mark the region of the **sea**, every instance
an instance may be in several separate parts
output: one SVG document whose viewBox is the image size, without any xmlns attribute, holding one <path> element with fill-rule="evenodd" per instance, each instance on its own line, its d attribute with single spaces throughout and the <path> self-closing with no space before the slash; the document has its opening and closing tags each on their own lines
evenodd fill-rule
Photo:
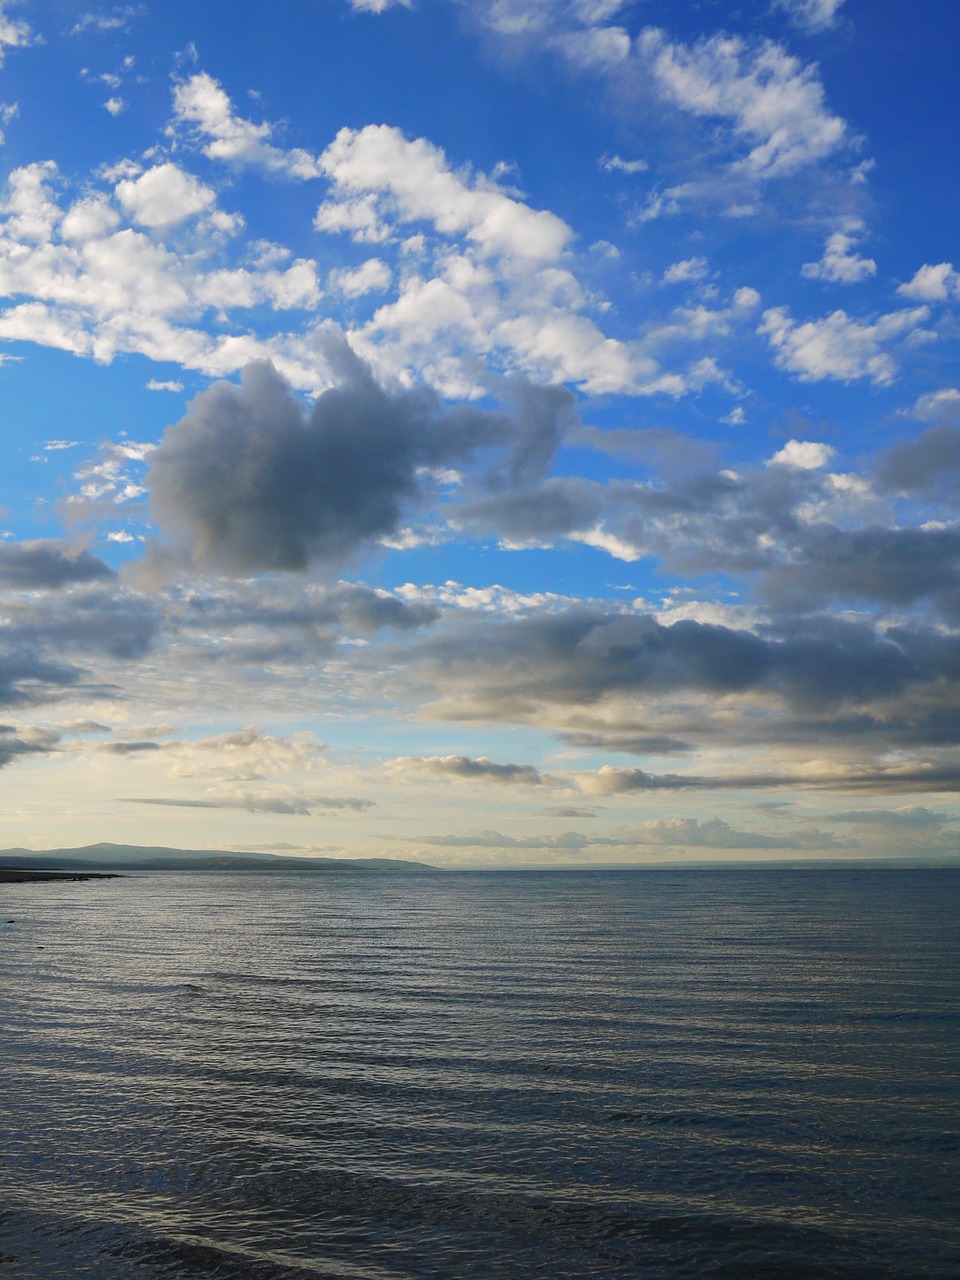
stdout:
<svg viewBox="0 0 960 1280">
<path fill-rule="evenodd" d="M 609 871 L 398 873 L 149 873 L 114 880 L 0 886 L 0 1274 L 13 1280 L 499 1280 L 649 1277 L 653 1280 L 874 1280 L 960 1277 L 960 869 L 715 867 Z"/>
</svg>

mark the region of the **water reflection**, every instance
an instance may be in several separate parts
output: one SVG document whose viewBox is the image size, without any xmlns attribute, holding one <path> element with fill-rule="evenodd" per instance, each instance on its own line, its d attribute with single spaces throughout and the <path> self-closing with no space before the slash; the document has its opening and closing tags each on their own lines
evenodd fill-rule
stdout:
<svg viewBox="0 0 960 1280">
<path fill-rule="evenodd" d="M 950 1276 L 960 1274 L 960 1243 L 950 1210 L 957 1139 L 957 910 L 960 876 L 954 872 L 727 872 L 500 874 L 424 878 L 162 875 L 111 882 L 18 887 L 17 925 L 4 933 L 0 952 L 4 1151 L 0 1163 L 0 1249 L 19 1280 L 89 1274 L 106 1277 L 573 1277 Z"/>
</svg>

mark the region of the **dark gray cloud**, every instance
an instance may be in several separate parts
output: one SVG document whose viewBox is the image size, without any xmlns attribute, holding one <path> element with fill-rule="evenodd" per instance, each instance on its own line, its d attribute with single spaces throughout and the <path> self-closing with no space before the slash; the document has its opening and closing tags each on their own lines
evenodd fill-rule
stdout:
<svg viewBox="0 0 960 1280">
<path fill-rule="evenodd" d="M 570 410 L 570 394 L 550 388 L 514 387 L 514 417 L 467 406 L 448 407 L 429 389 L 385 391 L 345 343 L 329 341 L 325 354 L 340 382 L 320 395 L 307 415 L 271 364 L 257 361 L 244 369 L 240 387 L 221 381 L 200 395 L 152 454 L 149 475 L 151 507 L 161 531 L 202 569 L 237 574 L 263 570 L 302 570 L 310 563 L 330 567 L 347 563 L 360 548 L 395 533 L 430 485 L 423 469 L 451 466 L 490 446 L 514 446 L 503 472 L 491 472 L 503 483 L 533 480 L 548 464 Z"/>
<path fill-rule="evenodd" d="M 1 768 L 24 756 L 43 754 L 55 749 L 60 740 L 60 735 L 57 731 L 39 729 L 32 727 L 22 727 L 6 724 L 0 724 L 0 768 Z"/>
<path fill-rule="evenodd" d="M 575 398 L 569 390 L 560 386 L 538 386 L 523 378 L 503 383 L 502 398 L 511 411 L 512 435 L 510 454 L 501 470 L 492 472 L 488 481 L 496 486 L 516 488 L 530 485 L 546 475 L 562 440 L 578 422 L 575 412 Z"/>
<path fill-rule="evenodd" d="M 611 489 L 594 482 L 570 478 L 553 478 L 532 489 L 488 496 L 461 503 L 453 508 L 450 518 L 455 527 L 478 536 L 495 535 L 514 542 L 533 542 L 565 537 L 595 524 L 604 512 Z"/>
<path fill-rule="evenodd" d="M 328 586 L 312 583 L 292 591 L 286 582 L 240 581 L 205 590 L 195 589 L 178 598 L 177 623 L 184 629 L 214 630 L 223 635 L 253 628 L 274 632 L 308 633 L 315 638 L 322 637 L 332 642 L 344 634 L 370 636 L 383 629 L 407 632 L 429 625 L 440 616 L 440 609 L 428 604 L 406 601 L 395 595 L 360 584 L 341 582 Z"/>
<path fill-rule="evenodd" d="M 31 591 L 59 588 L 76 584 L 112 579 L 116 576 L 113 570 L 98 557 L 85 550 L 73 548 L 59 540 L 35 540 L 31 541 L 0 543 L 0 586 L 15 590 Z"/>
<path fill-rule="evenodd" d="M 916 439 L 899 443 L 879 456 L 876 468 L 876 478 L 879 485 L 889 492 L 934 498 L 955 496 L 960 479 L 960 431 L 953 425 L 942 424 L 931 427 L 920 434 Z"/>
<path fill-rule="evenodd" d="M 765 569 L 760 587 L 764 595 L 779 608 L 819 608 L 829 600 L 908 606 L 941 595 L 949 608 L 951 598 L 960 593 L 960 529 L 872 527 L 848 531 L 828 525 L 809 530 L 799 542 L 793 559 Z"/>
<path fill-rule="evenodd" d="M 442 679 L 452 699 L 460 689 L 491 703 L 521 708 L 543 703 L 592 704 L 609 695 L 656 695 L 694 690 L 717 698 L 754 692 L 774 695 L 800 707 L 852 704 L 899 693 L 912 681 L 932 679 L 934 672 L 912 658 L 903 648 L 864 623 L 826 617 L 795 621 L 782 636 L 770 628 L 764 635 L 688 620 L 665 626 L 649 615 L 607 612 L 597 607 L 578 607 L 559 613 L 514 619 L 482 619 L 424 639 L 417 652 Z"/>
<path fill-rule="evenodd" d="M 396 771 L 426 778 L 448 778 L 472 781 L 486 781 L 510 784 L 540 785 L 549 780 L 532 766 L 509 763 L 499 764 L 485 757 L 471 758 L 460 755 L 422 758 L 400 757 L 390 762 L 390 767 Z"/>
<path fill-rule="evenodd" d="M 25 601 L 7 602 L 9 622 L 4 632 L 10 641 L 60 652 L 66 650 L 127 660 L 140 658 L 147 653 L 161 629 L 162 617 L 159 607 L 146 597 L 113 588 L 79 587 L 71 591 Z"/>
<path fill-rule="evenodd" d="M 834 479 L 826 471 L 781 465 L 717 471 L 702 469 L 703 449 L 690 451 L 698 463 L 685 471 L 668 456 L 659 462 L 659 475 L 639 482 L 599 481 L 557 476 L 524 490 L 470 497 L 451 510 L 454 525 L 476 536 L 496 536 L 513 544 L 550 543 L 567 538 L 606 546 L 624 559 L 654 559 L 662 571 L 694 578 L 721 573 L 744 578 L 761 600 L 777 611 L 817 611 L 834 602 L 912 608 L 932 603 L 949 619 L 960 618 L 960 530 L 935 526 L 921 512 L 896 517 L 890 502 L 899 494 L 949 501 L 952 520 L 960 472 L 960 431 L 953 427 L 937 427 L 881 456 L 876 467 L 878 493 L 872 493 L 861 477 Z M 640 435 L 580 428 L 569 440 Z"/>
<path fill-rule="evenodd" d="M 56 661 L 48 661 L 34 651 L 12 647 L 0 652 L 0 705 L 28 705 L 52 700 L 61 695 L 64 689 L 72 688 L 78 684 L 83 674 L 79 668 Z"/>
</svg>

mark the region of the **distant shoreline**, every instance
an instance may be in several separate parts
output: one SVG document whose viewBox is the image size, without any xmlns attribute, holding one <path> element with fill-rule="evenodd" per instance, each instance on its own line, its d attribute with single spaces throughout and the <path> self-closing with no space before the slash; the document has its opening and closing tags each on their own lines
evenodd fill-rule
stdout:
<svg viewBox="0 0 960 1280">
<path fill-rule="evenodd" d="M 123 878 L 118 872 L 97 872 L 82 870 L 75 871 L 63 870 L 44 870 L 9 867 L 0 867 L 0 884 L 57 881 L 84 881 L 94 879 L 102 879 Z"/>
</svg>

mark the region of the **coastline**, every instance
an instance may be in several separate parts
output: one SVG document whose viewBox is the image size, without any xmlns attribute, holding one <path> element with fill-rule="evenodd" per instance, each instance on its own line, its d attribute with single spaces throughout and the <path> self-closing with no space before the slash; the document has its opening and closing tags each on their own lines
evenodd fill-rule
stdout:
<svg viewBox="0 0 960 1280">
<path fill-rule="evenodd" d="M 120 873 L 58 870 L 44 870 L 9 867 L 0 867 L 0 884 L 23 883 L 54 881 L 84 881 L 94 879 L 102 879 L 123 878 Z"/>
</svg>

